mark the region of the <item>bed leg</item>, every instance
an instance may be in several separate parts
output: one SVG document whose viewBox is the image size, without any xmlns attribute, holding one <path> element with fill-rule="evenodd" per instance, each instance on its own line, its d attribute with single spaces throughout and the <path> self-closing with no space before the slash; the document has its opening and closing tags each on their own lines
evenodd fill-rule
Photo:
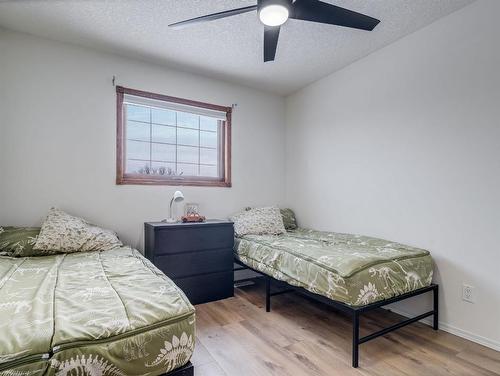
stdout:
<svg viewBox="0 0 500 376">
<path fill-rule="evenodd" d="M 271 279 L 270 277 L 266 277 L 266 312 L 270 312 L 271 308 L 271 294 Z"/>
<path fill-rule="evenodd" d="M 440 286 L 436 285 L 433 290 L 433 312 L 434 310 L 433 319 L 433 329 L 438 331 L 439 327 L 439 287 Z"/>
<path fill-rule="evenodd" d="M 353 327 L 352 346 L 352 367 L 354 368 L 358 368 L 359 354 L 359 312 L 355 310 L 353 311 L 352 322 Z"/>
</svg>

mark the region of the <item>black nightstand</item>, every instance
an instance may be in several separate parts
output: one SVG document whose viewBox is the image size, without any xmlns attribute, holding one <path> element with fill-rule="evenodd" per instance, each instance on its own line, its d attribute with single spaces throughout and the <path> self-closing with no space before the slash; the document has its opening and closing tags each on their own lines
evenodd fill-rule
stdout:
<svg viewBox="0 0 500 376">
<path fill-rule="evenodd" d="M 209 220 L 202 223 L 177 223 L 149 222 L 145 223 L 145 255 L 150 260 L 182 289 L 192 304 L 199 304 L 211 301 L 232 297 L 234 292 L 233 254 L 234 236 L 233 223 L 229 221 Z"/>
</svg>

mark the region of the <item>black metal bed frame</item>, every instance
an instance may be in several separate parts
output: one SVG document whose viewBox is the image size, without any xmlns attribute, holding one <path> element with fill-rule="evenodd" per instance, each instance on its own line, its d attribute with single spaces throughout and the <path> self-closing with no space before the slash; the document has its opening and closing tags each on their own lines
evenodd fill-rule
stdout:
<svg viewBox="0 0 500 376">
<path fill-rule="evenodd" d="M 235 268 L 234 271 L 248 269 L 260 274 L 265 279 L 266 287 L 266 312 L 270 312 L 271 308 L 271 297 L 291 292 L 298 292 L 320 302 L 328 305 L 350 316 L 352 320 L 352 327 L 353 331 L 352 338 L 352 367 L 357 368 L 359 364 L 359 345 L 416 322 L 433 315 L 433 330 L 439 330 L 439 285 L 434 284 L 397 296 L 362 306 L 352 306 L 309 292 L 303 288 L 292 286 L 283 281 L 277 280 L 250 267 L 235 259 L 235 261 L 240 267 Z M 397 302 L 426 293 L 433 292 L 433 309 L 429 311 L 412 318 L 407 319 L 360 338 L 359 332 L 361 315 L 389 304 Z M 289 289 L 273 292 L 271 290 L 271 283 L 273 280 L 289 286 Z M 254 278 L 247 278 L 249 279 L 239 280 L 238 282 L 256 279 Z"/>
<path fill-rule="evenodd" d="M 194 367 L 191 362 L 188 362 L 185 366 L 181 367 L 163 375 L 164 376 L 194 376 Z"/>
</svg>

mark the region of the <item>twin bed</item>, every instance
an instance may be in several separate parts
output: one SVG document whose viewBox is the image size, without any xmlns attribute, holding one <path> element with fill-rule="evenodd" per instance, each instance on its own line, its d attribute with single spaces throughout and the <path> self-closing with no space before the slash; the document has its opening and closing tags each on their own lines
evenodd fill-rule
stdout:
<svg viewBox="0 0 500 376">
<path fill-rule="evenodd" d="M 298 290 L 308 296 L 334 307 L 351 316 L 353 328 L 352 347 L 352 367 L 358 367 L 359 359 L 359 345 L 380 336 L 429 316 L 434 316 L 433 329 L 438 330 L 438 285 L 432 284 L 433 268 L 432 259 L 428 251 L 397 243 L 371 237 L 318 231 L 296 228 L 278 236 L 272 235 L 245 235 L 237 237 L 235 243 L 235 260 L 241 266 L 236 270 L 248 268 L 264 275 L 266 279 L 266 310 L 270 311 L 271 296 Z M 359 319 L 362 314 L 374 309 L 427 292 L 433 292 L 434 300 L 433 309 L 416 317 L 405 320 L 364 337 L 359 337 Z M 287 283 L 292 288 L 274 292 L 270 289 L 273 280 Z"/>
<path fill-rule="evenodd" d="M 189 361 L 194 349 L 195 313 L 194 309 L 180 289 L 137 251 L 126 246 L 111 250 L 28 257 L 0 256 L 0 376 L 75 375 L 109 376 L 132 375 L 193 375 Z"/>
</svg>

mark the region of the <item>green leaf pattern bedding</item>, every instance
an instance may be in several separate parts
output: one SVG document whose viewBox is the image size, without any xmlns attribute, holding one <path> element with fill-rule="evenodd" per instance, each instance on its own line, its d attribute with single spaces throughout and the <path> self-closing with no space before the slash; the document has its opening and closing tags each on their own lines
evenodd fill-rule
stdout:
<svg viewBox="0 0 500 376">
<path fill-rule="evenodd" d="M 314 293 L 354 306 L 361 306 L 402 294 L 431 284 L 433 273 L 432 259 L 428 251 L 394 242 L 365 236 L 318 231 L 299 228 L 278 236 L 266 235 L 246 235 L 235 240 L 235 255 L 240 261 L 254 269 L 295 286 L 302 287 Z"/>
<path fill-rule="evenodd" d="M 193 307 L 182 292 L 165 276 L 137 251 L 127 247 L 105 251 L 86 252 L 37 257 L 14 258 L 4 256 L 0 257 L 0 376 L 54 375 L 160 375 L 182 366 L 188 362 L 194 350 L 195 313 Z"/>
<path fill-rule="evenodd" d="M 40 228 L 32 227 L 14 227 L 11 226 L 7 227 L 0 227 L 0 255 L 15 256 L 30 256 L 36 254 L 33 248 L 36 243 L 40 230 Z"/>
</svg>

